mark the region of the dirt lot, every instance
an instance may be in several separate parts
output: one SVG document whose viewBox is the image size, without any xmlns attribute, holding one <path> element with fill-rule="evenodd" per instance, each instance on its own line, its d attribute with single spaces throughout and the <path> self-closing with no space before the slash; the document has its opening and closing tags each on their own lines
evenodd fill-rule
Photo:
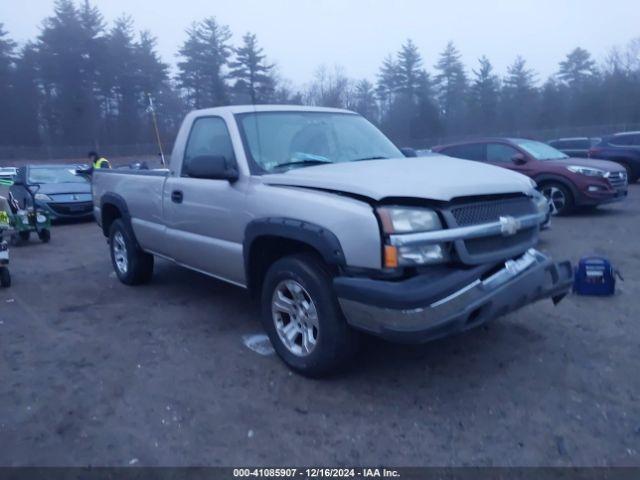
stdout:
<svg viewBox="0 0 640 480">
<path fill-rule="evenodd" d="M 640 293 L 640 185 L 634 185 L 628 202 L 554 221 L 552 230 L 544 233 L 540 247 L 562 260 L 593 252 L 607 254 L 622 270 L 626 279 L 613 299 L 570 297 L 555 308 L 550 301 L 539 303 L 466 334 L 422 346 L 400 346 L 369 339 L 352 368 L 335 378 L 315 382 L 293 374 L 273 355 L 263 356 L 245 347 L 243 336 L 262 332 L 255 308 L 242 290 L 159 261 L 152 285 L 133 288 L 121 286 L 113 275 L 104 239 L 94 223 L 55 226 L 51 245 L 35 243 L 11 250 L 14 287 L 0 293 L 0 465 L 341 465 L 350 464 L 421 465 L 640 465 L 640 323 L 638 312 Z"/>
</svg>

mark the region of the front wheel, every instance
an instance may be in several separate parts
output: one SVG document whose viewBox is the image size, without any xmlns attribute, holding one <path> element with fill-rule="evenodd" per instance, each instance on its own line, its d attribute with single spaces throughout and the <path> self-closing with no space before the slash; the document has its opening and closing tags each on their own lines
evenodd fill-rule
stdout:
<svg viewBox="0 0 640 480">
<path fill-rule="evenodd" d="M 332 288 L 332 277 L 322 261 L 313 254 L 299 254 L 283 258 L 275 262 L 269 269 L 264 280 L 261 299 L 263 324 L 277 353 L 290 368 L 304 375 L 315 377 L 330 373 L 346 363 L 357 350 L 357 333 L 346 323 Z"/>
<path fill-rule="evenodd" d="M 152 278 L 154 263 L 154 257 L 138 248 L 133 233 L 121 219 L 117 219 L 113 223 L 110 230 L 109 242 L 113 267 L 118 279 L 123 283 L 127 285 L 136 285 L 147 283 Z"/>
<path fill-rule="evenodd" d="M 551 205 L 551 211 L 552 215 L 558 215 L 560 216 L 570 214 L 574 207 L 574 199 L 570 190 L 564 185 L 558 182 L 550 182 L 542 185 L 540 189 L 541 193 L 548 199 Z"/>
</svg>

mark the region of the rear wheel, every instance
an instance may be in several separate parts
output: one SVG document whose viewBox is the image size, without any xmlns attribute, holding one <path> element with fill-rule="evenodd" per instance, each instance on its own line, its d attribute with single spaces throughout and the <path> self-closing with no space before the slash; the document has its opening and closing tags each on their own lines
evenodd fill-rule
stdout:
<svg viewBox="0 0 640 480">
<path fill-rule="evenodd" d="M 11 285 L 11 277 L 8 268 L 4 267 L 0 267 L 0 286 L 3 288 L 9 288 Z"/>
<path fill-rule="evenodd" d="M 109 242 L 113 267 L 118 279 L 123 283 L 129 285 L 136 285 L 148 282 L 151 278 L 153 273 L 154 257 L 138 248 L 133 233 L 121 219 L 117 219 L 113 223 L 110 230 Z"/>
<path fill-rule="evenodd" d="M 541 193 L 548 199 L 551 205 L 551 209 L 552 215 L 566 215 L 574 209 L 574 204 L 575 204 L 573 196 L 570 190 L 564 185 L 558 182 L 550 182 L 542 185 L 540 188 Z"/>
<path fill-rule="evenodd" d="M 332 288 L 332 277 L 321 260 L 312 254 L 299 254 L 280 259 L 269 268 L 264 281 L 261 300 L 263 324 L 277 353 L 290 368 L 306 376 L 319 376 L 330 373 L 346 363 L 357 350 L 357 333 L 346 323 Z"/>
<path fill-rule="evenodd" d="M 30 239 L 30 231 L 21 231 L 18 233 L 20 241 L 24 243 L 28 242 Z"/>
</svg>

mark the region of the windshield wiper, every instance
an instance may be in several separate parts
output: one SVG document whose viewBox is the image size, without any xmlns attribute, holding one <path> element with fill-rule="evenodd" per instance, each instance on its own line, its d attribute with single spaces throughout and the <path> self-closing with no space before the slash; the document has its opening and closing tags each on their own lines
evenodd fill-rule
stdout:
<svg viewBox="0 0 640 480">
<path fill-rule="evenodd" d="M 334 162 L 328 160 L 310 159 L 308 160 L 303 160 L 287 162 L 279 164 L 272 168 L 272 170 L 280 169 L 288 167 L 299 166 L 311 166 L 325 164 L 330 164 Z"/>
<path fill-rule="evenodd" d="M 352 160 L 353 162 L 364 161 L 372 160 L 389 159 L 389 157 L 383 156 L 370 156 L 372 157 L 368 157 L 360 158 Z"/>
</svg>

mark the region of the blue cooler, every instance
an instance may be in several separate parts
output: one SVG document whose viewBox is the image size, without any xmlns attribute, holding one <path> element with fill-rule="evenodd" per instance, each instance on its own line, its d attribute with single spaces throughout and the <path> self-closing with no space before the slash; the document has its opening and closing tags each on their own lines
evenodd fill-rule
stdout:
<svg viewBox="0 0 640 480">
<path fill-rule="evenodd" d="M 573 290 L 575 294 L 582 295 L 606 296 L 615 294 L 616 273 L 617 273 L 607 258 L 593 256 L 581 258 L 575 272 L 575 276 Z"/>
</svg>

